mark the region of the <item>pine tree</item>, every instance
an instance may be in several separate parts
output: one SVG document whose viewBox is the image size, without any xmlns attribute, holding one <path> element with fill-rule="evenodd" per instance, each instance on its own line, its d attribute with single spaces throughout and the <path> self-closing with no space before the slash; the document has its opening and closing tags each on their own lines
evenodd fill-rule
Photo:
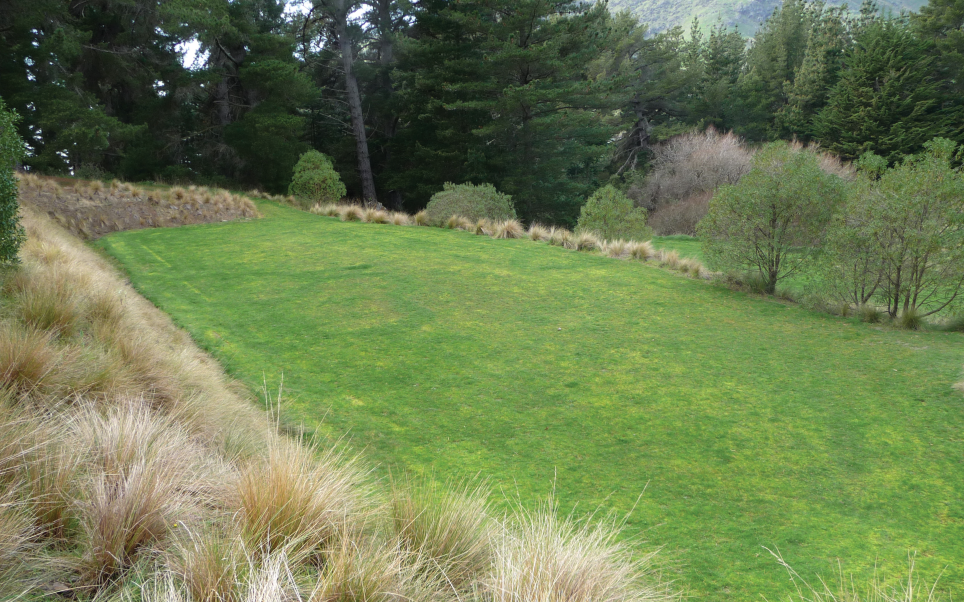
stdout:
<svg viewBox="0 0 964 602">
<path fill-rule="evenodd" d="M 888 20 L 871 24 L 862 32 L 848 57 L 838 83 L 830 93 L 826 105 L 814 119 L 814 130 L 822 144 L 830 150 L 848 159 L 855 159 L 867 151 L 875 152 L 893 163 L 903 156 L 917 152 L 925 142 L 954 128 L 954 113 L 942 105 L 939 87 L 934 78 L 932 43 L 921 39 L 902 21 Z"/>
<path fill-rule="evenodd" d="M 830 90 L 837 84 L 843 65 L 843 57 L 850 43 L 850 20 L 844 7 L 826 9 L 819 17 L 811 34 L 803 60 L 791 84 L 787 86 L 787 103 L 777 111 L 775 129 L 783 137 L 796 136 L 805 140 L 812 138 L 814 134 L 812 122 L 814 116 L 826 103 Z"/>
</svg>

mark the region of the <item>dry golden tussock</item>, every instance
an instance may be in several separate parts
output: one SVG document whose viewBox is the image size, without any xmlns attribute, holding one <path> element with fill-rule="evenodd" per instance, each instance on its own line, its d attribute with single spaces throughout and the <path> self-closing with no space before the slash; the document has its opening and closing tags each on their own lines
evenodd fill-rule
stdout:
<svg viewBox="0 0 964 602">
<path fill-rule="evenodd" d="M 297 556 L 318 553 L 334 540 L 335 535 L 344 532 L 355 534 L 367 518 L 364 477 L 354 461 L 336 450 L 307 447 L 294 442 L 275 440 L 269 446 L 266 457 L 252 461 L 243 468 L 237 485 L 243 537 L 249 549 L 277 551 L 284 548 Z"/>
<path fill-rule="evenodd" d="M 623 240 L 616 240 L 614 241 L 603 241 L 600 250 L 604 256 L 616 259 L 626 259 L 630 257 L 630 243 Z"/>
<path fill-rule="evenodd" d="M 630 241 L 628 244 L 628 251 L 631 258 L 636 260 L 645 261 L 651 259 L 655 254 L 655 250 L 650 242 L 646 241 L 644 242 Z"/>
<path fill-rule="evenodd" d="M 600 250 L 602 250 L 603 242 L 595 233 L 589 232 L 577 232 L 572 241 L 573 246 L 575 250 L 589 252 Z"/>
<path fill-rule="evenodd" d="M 548 241 L 550 237 L 550 229 L 539 224 L 534 223 L 530 227 L 526 234 L 530 240 L 538 242 Z"/>
<path fill-rule="evenodd" d="M 678 269 L 680 264 L 681 259 L 677 251 L 667 251 L 660 248 L 655 255 L 655 259 L 660 267 L 667 267 L 674 270 Z"/>
<path fill-rule="evenodd" d="M 315 204 L 309 211 L 314 214 L 331 217 L 339 217 L 339 205 L 332 203 L 327 203 L 325 204 Z"/>
<path fill-rule="evenodd" d="M 488 493 L 481 485 L 471 486 L 467 484 L 441 483 L 434 481 L 404 481 L 393 483 L 391 501 L 391 516 L 399 539 L 408 551 L 430 561 L 430 565 L 439 573 L 438 577 L 447 580 L 457 592 L 467 593 L 470 586 L 490 571 L 494 557 L 494 547 L 503 526 L 494 517 L 488 503 Z"/>
<path fill-rule="evenodd" d="M 413 217 L 413 224 L 416 226 L 429 226 L 429 217 L 426 211 L 423 210 L 416 213 Z"/>
<path fill-rule="evenodd" d="M 572 232 L 564 228 L 551 227 L 549 233 L 549 244 L 556 246 L 560 246 L 566 248 L 571 248 L 573 236 Z"/>
<path fill-rule="evenodd" d="M 459 215 L 451 215 L 442 225 L 443 228 L 448 229 L 456 229 L 465 230 L 474 226 L 473 222 Z"/>
<path fill-rule="evenodd" d="M 339 218 L 343 221 L 349 222 L 356 221 L 363 221 L 364 215 L 364 211 L 360 206 L 354 205 L 343 205 L 339 207 Z"/>
<path fill-rule="evenodd" d="M 367 223 L 382 224 L 388 224 L 390 221 L 388 212 L 386 211 L 373 208 L 366 208 L 363 212 L 363 221 Z"/>
<path fill-rule="evenodd" d="M 505 532 L 497 546 L 493 570 L 485 582 L 486 599 L 496 602 L 516 602 L 520 600 L 564 600 L 568 602 L 638 602 L 675 599 L 666 585 L 662 585 L 653 568 L 654 554 L 637 556 L 627 544 L 616 541 L 619 529 L 615 521 L 576 521 L 572 517 L 561 519 L 557 517 L 557 508 L 551 503 L 533 512 L 519 510 L 514 517 L 512 529 Z"/>
<path fill-rule="evenodd" d="M 412 224 L 412 218 L 407 214 L 403 212 L 399 212 L 391 212 L 389 217 L 391 225 L 402 226 L 408 226 Z"/>
<path fill-rule="evenodd" d="M 490 235 L 494 239 L 515 239 L 524 237 L 526 233 L 525 229 L 519 221 L 515 220 L 504 220 L 493 223 Z"/>
<path fill-rule="evenodd" d="M 31 518 L 15 495 L 15 491 L 8 490 L 0 495 L 0 597 L 7 600 L 16 600 L 32 589 L 31 574 L 38 560 L 37 553 L 38 549 L 35 529 Z"/>
</svg>

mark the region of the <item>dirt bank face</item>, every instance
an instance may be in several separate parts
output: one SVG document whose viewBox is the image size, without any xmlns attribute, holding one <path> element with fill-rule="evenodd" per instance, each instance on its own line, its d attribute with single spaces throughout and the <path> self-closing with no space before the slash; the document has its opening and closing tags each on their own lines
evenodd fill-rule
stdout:
<svg viewBox="0 0 964 602">
<path fill-rule="evenodd" d="M 169 189 L 145 189 L 130 184 L 115 182 L 108 184 L 60 178 L 44 178 L 28 175 L 20 178 L 21 202 L 43 212 L 74 234 L 90 240 L 117 231 L 156 227 L 165 227 L 256 218 L 261 216 L 250 199 L 219 189 L 174 187 Z"/>
</svg>

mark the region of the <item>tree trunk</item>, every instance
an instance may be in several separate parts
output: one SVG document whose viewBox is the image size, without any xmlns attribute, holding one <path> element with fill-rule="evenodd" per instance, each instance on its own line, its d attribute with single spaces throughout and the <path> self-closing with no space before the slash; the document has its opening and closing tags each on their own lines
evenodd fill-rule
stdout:
<svg viewBox="0 0 964 602">
<path fill-rule="evenodd" d="M 374 205 L 378 204 L 369 154 L 367 138 L 358 84 L 353 69 L 353 51 L 352 44 L 347 32 L 347 11 L 341 13 L 337 16 L 336 31 L 345 73 L 346 89 L 353 131 L 356 142 L 358 169 L 362 184 L 365 204 Z"/>
</svg>

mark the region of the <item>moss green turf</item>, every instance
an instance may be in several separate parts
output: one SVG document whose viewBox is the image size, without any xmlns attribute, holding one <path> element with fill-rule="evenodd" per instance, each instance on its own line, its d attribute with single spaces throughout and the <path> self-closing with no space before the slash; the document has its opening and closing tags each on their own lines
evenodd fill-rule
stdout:
<svg viewBox="0 0 964 602">
<path fill-rule="evenodd" d="M 946 566 L 941 583 L 957 597 L 964 596 L 964 396 L 951 390 L 964 362 L 964 339 L 959 333 L 912 333 L 874 327 L 739 293 L 634 262 L 619 261 L 520 240 L 494 240 L 458 231 L 342 222 L 264 203 L 264 220 L 117 233 L 97 243 L 122 262 L 133 283 L 253 389 L 284 377 L 286 414 L 332 436 L 345 435 L 381 467 L 461 477 L 483 476 L 509 496 L 530 504 L 554 491 L 563 510 L 633 509 L 626 532 L 663 548 L 669 576 L 687 593 L 705 600 L 783 600 L 792 590 L 786 575 L 762 546 L 778 549 L 802 575 L 833 577 L 838 557 L 862 581 L 874 572 L 896 576 L 906 565 L 908 552 L 917 552 L 918 567 L 931 578 Z"/>
</svg>

